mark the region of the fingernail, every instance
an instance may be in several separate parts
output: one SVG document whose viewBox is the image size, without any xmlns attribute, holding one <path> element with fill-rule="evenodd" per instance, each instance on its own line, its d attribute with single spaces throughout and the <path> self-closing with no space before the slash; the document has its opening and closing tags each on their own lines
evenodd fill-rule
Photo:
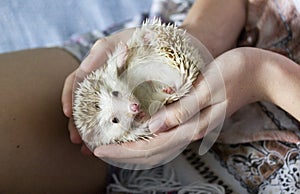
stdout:
<svg viewBox="0 0 300 194">
<path fill-rule="evenodd" d="M 63 106 L 63 112 L 66 117 L 70 118 L 72 115 L 72 105 L 69 103 L 64 103 Z"/>
<path fill-rule="evenodd" d="M 94 152 L 93 154 L 97 157 L 100 158 L 104 158 L 104 155 L 98 152 Z"/>
<path fill-rule="evenodd" d="M 156 118 L 152 119 L 151 118 L 149 125 L 149 129 L 152 133 L 157 132 L 163 130 L 165 126 L 164 121 L 158 118 L 154 119 Z"/>
<path fill-rule="evenodd" d="M 105 157 L 103 156 L 106 154 L 102 153 L 102 150 L 98 148 L 96 148 L 93 153 L 94 153 L 94 155 L 100 158 Z"/>
</svg>

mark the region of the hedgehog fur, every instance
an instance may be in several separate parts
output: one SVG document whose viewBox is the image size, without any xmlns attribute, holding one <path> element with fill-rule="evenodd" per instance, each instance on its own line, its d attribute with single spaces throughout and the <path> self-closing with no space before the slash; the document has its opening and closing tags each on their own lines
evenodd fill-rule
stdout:
<svg viewBox="0 0 300 194">
<path fill-rule="evenodd" d="M 160 20 L 156 19 L 152 21 L 146 20 L 141 27 L 136 29 L 129 40 L 125 43 L 120 43 L 109 57 L 106 63 L 100 68 L 88 74 L 82 82 L 78 83 L 74 93 L 73 110 L 73 114 L 75 125 L 84 140 L 91 149 L 101 145 L 120 143 L 142 140 L 150 140 L 154 135 L 149 131 L 148 124 L 151 115 L 158 111 L 162 106 L 178 100 L 189 93 L 203 65 L 203 61 L 199 53 L 198 49 L 191 44 L 190 38 L 185 31 L 171 24 L 163 24 Z"/>
</svg>

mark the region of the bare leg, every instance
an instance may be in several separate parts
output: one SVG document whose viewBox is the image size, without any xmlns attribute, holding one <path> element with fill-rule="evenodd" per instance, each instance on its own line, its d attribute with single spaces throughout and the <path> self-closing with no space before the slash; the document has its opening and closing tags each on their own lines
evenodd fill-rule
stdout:
<svg viewBox="0 0 300 194">
<path fill-rule="evenodd" d="M 79 65 L 78 61 L 62 49 L 54 48 L 52 49 L 40 49 L 23 51 L 0 55 L 0 158 L 0 193 L 100 193 L 104 186 L 106 179 L 107 166 L 99 159 L 89 156 L 85 156 L 80 153 L 80 148 L 70 142 L 67 127 L 67 121 L 62 112 L 60 97 L 65 77 Z"/>
</svg>

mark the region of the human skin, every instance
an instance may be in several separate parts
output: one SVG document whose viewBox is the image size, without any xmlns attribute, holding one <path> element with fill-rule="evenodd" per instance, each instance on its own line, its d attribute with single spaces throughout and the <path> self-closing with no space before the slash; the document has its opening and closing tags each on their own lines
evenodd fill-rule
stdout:
<svg viewBox="0 0 300 194">
<path fill-rule="evenodd" d="M 202 1 L 198 0 L 191 9 L 183 25 L 186 30 L 204 44 L 210 52 L 216 58 L 199 77 L 195 84 L 194 90 L 186 97 L 177 102 L 165 107 L 166 108 L 159 112 L 151 118 L 150 129 L 154 132 L 158 133 L 158 137 L 154 138 L 151 142 L 142 142 L 128 143 L 121 145 L 115 145 L 101 146 L 94 150 L 94 154 L 101 158 L 107 158 L 123 162 L 149 164 L 154 165 L 178 152 L 191 141 L 198 140 L 215 127 L 222 123 L 222 115 L 225 111 L 225 116 L 228 117 L 233 113 L 246 104 L 260 100 L 265 100 L 271 102 L 280 106 L 299 120 L 299 97 L 300 91 L 299 84 L 299 66 L 292 61 L 285 57 L 275 53 L 255 48 L 241 48 L 233 49 L 236 45 L 238 37 L 244 25 L 246 17 L 246 1 L 235 0 L 225 1 Z M 104 42 L 99 41 L 97 47 L 91 50 L 100 56 L 105 48 L 112 48 L 114 38 L 107 37 Z M 223 79 L 225 88 L 221 87 L 222 85 L 213 82 L 207 82 L 207 80 L 214 80 L 214 75 L 210 72 L 219 72 Z M 68 101 L 69 96 L 63 96 L 63 101 Z M 223 91 L 226 95 L 217 95 Z M 284 95 L 277 91 L 286 91 Z M 196 123 L 198 127 L 194 131 L 194 127 Z M 211 96 L 217 96 L 212 101 Z M 84 63 L 84 66 L 88 66 L 88 63 Z M 176 134 L 182 134 L 178 136 L 173 136 Z"/>
<path fill-rule="evenodd" d="M 241 30 L 245 22 L 246 6 L 246 1 L 234 0 L 226 1 L 228 0 L 203 0 L 205 1 L 198 0 L 193 5 L 184 22 L 182 27 L 184 28 L 192 35 L 203 43 L 214 58 L 221 53 L 234 47 L 236 42 L 237 37 Z M 119 41 L 123 41 L 129 38 L 130 33 L 124 32 L 112 36 L 106 37 L 97 41 L 91 50 L 90 53 L 77 70 L 81 72 L 88 72 L 100 66 L 97 64 L 103 64 L 107 58 L 106 51 L 112 51 Z M 76 72 L 72 72 L 66 79 L 62 96 L 63 111 L 66 116 L 70 118 L 69 123 L 70 138 L 73 143 L 82 145 L 81 151 L 86 154 L 90 154 L 90 152 L 82 141 L 72 119 L 72 102 L 71 100 L 73 83 L 75 79 Z M 215 31 L 215 26 L 222 26 L 222 30 Z M 219 18 L 223 18 L 222 22 Z M 204 22 L 209 21 L 211 22 Z"/>
<path fill-rule="evenodd" d="M 76 59 L 67 52 L 58 48 L 52 48 L 50 49 L 38 49 L 14 52 L 0 55 L 0 86 L 1 90 L 0 95 L 0 140 L 1 144 L 0 149 L 0 193 L 99 193 L 105 188 L 107 171 L 107 165 L 95 157 L 88 157 L 80 153 L 78 146 L 74 146 L 69 140 L 67 125 L 67 118 L 62 114 L 61 109 L 60 97 L 65 77 L 72 71 L 78 67 L 79 63 Z"/>
<path fill-rule="evenodd" d="M 300 85 L 298 84 L 300 80 L 300 68 L 298 64 L 283 56 L 273 52 L 255 48 L 248 48 L 244 47 L 231 50 L 219 56 L 214 62 L 219 67 L 225 83 L 226 91 L 226 99 L 216 99 L 212 105 L 210 97 L 215 90 L 210 86 L 206 89 L 200 81 L 196 88 L 205 88 L 201 90 L 197 90 L 205 93 L 195 100 L 199 102 L 200 107 L 193 106 L 184 113 L 181 112 L 180 106 L 184 106 L 189 107 L 188 103 L 192 103 L 195 98 L 189 97 L 192 100 L 185 100 L 185 102 L 175 103 L 165 108 L 163 112 L 159 112 L 151 118 L 154 122 L 156 118 L 161 118 L 162 114 L 166 115 L 164 122 L 158 126 L 150 126 L 153 131 L 158 132 L 166 131 L 187 121 L 200 110 L 205 111 L 205 109 L 214 107 L 223 103 L 226 108 L 226 116 L 228 117 L 244 105 L 257 101 L 266 101 L 271 102 L 279 106 L 288 112 L 297 119 L 300 120 L 300 114 L 299 110 L 300 106 L 299 99 L 300 101 Z M 204 101 L 203 99 L 208 99 Z"/>
<path fill-rule="evenodd" d="M 255 48 L 237 48 L 229 51 L 221 55 L 211 64 L 206 73 L 206 79 L 212 80 L 216 76 L 209 72 L 216 68 L 221 72 L 225 84 L 226 98 L 218 94 L 221 89 L 218 84 L 207 82 L 200 76 L 194 90 L 179 102 L 173 103 L 153 116 L 152 120 L 164 118 L 154 130 L 159 135 L 148 143 L 143 141 L 134 143 L 125 144 L 121 146 L 117 145 L 101 146 L 97 148 L 94 152 L 97 156 L 115 161 L 130 163 L 137 163 L 155 165 L 160 164 L 161 161 L 172 158 L 176 151 L 179 153 L 181 149 L 190 142 L 204 137 L 206 133 L 218 126 L 222 121 L 220 119 L 225 110 L 226 118 L 246 104 L 260 100 L 264 100 L 276 103 L 287 111 L 299 120 L 299 102 L 300 98 L 299 93 L 300 70 L 298 65 L 284 56 L 268 51 Z M 278 91 L 284 91 L 286 95 L 277 95 Z M 210 96 L 217 96 L 212 102 Z M 280 79 L 274 85 L 274 79 Z M 189 107 L 183 109 L 180 107 Z"/>
</svg>

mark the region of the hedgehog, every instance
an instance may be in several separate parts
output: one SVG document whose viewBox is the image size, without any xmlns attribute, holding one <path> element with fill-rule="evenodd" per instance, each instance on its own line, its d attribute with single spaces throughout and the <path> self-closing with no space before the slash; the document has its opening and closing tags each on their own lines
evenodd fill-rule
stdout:
<svg viewBox="0 0 300 194">
<path fill-rule="evenodd" d="M 164 24 L 158 19 L 151 20 L 146 20 L 141 27 L 135 29 L 130 39 L 126 42 L 120 42 L 109 56 L 105 64 L 100 68 L 95 70 L 87 75 L 82 82 L 78 83 L 74 92 L 73 103 L 73 116 L 75 125 L 79 132 L 83 140 L 88 146 L 92 150 L 98 146 L 110 144 L 118 144 L 141 140 L 149 141 L 153 138 L 155 138 L 155 134 L 151 133 L 148 126 L 151 115 L 153 115 L 165 105 L 172 103 L 178 100 L 189 93 L 204 64 L 200 54 L 197 48 L 192 43 L 189 35 L 182 29 L 173 24 Z"/>
</svg>

